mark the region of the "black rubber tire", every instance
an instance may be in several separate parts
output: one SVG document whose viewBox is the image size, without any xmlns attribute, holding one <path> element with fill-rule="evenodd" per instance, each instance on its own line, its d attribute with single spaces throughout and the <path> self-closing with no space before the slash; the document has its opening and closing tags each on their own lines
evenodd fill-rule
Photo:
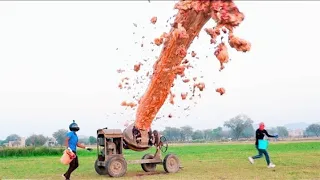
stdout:
<svg viewBox="0 0 320 180">
<path fill-rule="evenodd" d="M 167 154 L 164 159 L 163 164 L 164 170 L 168 173 L 175 173 L 179 171 L 180 169 L 180 162 L 177 156 L 173 154 Z"/>
<path fill-rule="evenodd" d="M 97 174 L 102 175 L 107 175 L 108 173 L 107 168 L 103 166 L 98 166 L 98 161 L 100 160 L 96 160 L 95 163 L 94 167 L 95 165 L 95 172 L 96 170 Z"/>
<path fill-rule="evenodd" d="M 146 172 L 152 172 L 156 171 L 156 165 L 158 164 L 154 163 L 143 163 L 145 164 L 141 164 L 142 169 Z M 153 159 L 154 157 L 154 155 L 150 154 L 146 154 L 141 158 L 144 159 Z"/>
<path fill-rule="evenodd" d="M 114 156 L 116 157 L 113 157 L 107 161 L 107 166 L 106 164 L 108 175 L 111 177 L 121 177 L 125 175 L 127 170 L 127 163 L 124 158 L 119 156 Z"/>
</svg>

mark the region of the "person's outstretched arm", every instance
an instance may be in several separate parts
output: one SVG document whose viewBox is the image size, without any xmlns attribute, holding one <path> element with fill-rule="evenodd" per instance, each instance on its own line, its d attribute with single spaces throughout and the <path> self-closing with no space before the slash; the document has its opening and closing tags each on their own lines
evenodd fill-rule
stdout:
<svg viewBox="0 0 320 180">
<path fill-rule="evenodd" d="M 87 147 L 84 145 L 78 142 L 77 144 L 77 148 L 78 147 L 85 149 L 89 151 L 92 151 L 93 149 L 89 147 Z"/>
<path fill-rule="evenodd" d="M 264 133 L 269 137 L 277 137 L 277 135 L 271 135 L 266 131 L 268 130 L 264 130 Z"/>
</svg>

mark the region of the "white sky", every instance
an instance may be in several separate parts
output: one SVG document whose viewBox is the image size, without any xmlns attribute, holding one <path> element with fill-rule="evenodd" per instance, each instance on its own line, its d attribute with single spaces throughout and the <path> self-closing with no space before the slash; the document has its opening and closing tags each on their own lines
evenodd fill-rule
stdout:
<svg viewBox="0 0 320 180">
<path fill-rule="evenodd" d="M 103 127 L 124 129 L 124 121 L 134 118 L 134 111 L 129 113 L 119 104 L 133 95 L 120 91 L 117 86 L 121 76 L 115 71 L 119 68 L 128 69 L 144 58 L 149 57 L 149 69 L 144 69 L 142 74 L 150 69 L 162 48 L 155 47 L 155 51 L 151 52 L 149 42 L 170 29 L 165 27 L 167 19 L 175 14 L 173 1 L 162 2 L 156 1 L 150 3 L 146 1 L 126 2 L 0 2 L 0 140 L 13 132 L 24 136 L 41 133 L 50 136 L 56 129 L 67 128 L 74 118 L 81 128 L 80 135 L 95 135 L 96 129 Z M 235 1 L 239 8 L 247 17 L 235 31 L 236 35 L 252 42 L 252 50 L 248 53 L 229 51 L 232 61 L 226 65 L 226 69 L 220 73 L 218 61 L 214 58 L 209 36 L 202 31 L 199 39 L 195 40 L 190 49 L 196 51 L 200 58 L 197 62 L 194 72 L 203 75 L 207 86 L 196 106 L 187 111 L 178 108 L 173 112 L 172 108 L 190 103 L 193 101 L 184 102 L 178 101 L 175 106 L 165 104 L 159 115 L 167 115 L 172 112 L 173 118 L 162 118 L 155 123 L 153 128 L 162 130 L 165 126 L 177 126 L 190 125 L 197 129 L 213 128 L 222 125 L 224 121 L 241 113 L 247 114 L 256 122 L 264 121 L 267 126 L 281 125 L 292 122 L 305 122 L 310 123 L 319 121 L 320 89 L 320 72 L 318 71 L 319 51 L 317 44 L 320 39 L 318 22 L 320 2 L 253 2 Z M 221 97 L 214 89 L 221 85 L 228 91 Z M 158 21 L 156 25 L 150 24 L 150 18 L 157 15 Z M 141 36 L 145 36 L 145 48 L 140 48 Z M 147 88 L 146 84 L 138 90 L 143 92 Z M 215 25 L 212 20 L 206 27 Z M 139 27 L 133 27 L 134 22 Z M 186 113 L 190 114 L 187 118 Z"/>
</svg>

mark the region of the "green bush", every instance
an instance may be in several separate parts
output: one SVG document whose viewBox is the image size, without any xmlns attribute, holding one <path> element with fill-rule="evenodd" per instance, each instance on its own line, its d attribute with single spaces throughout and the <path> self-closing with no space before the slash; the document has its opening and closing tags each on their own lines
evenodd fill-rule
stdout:
<svg viewBox="0 0 320 180">
<path fill-rule="evenodd" d="M 16 148 L 10 148 L 6 147 L 4 148 L 0 148 L 0 158 L 13 157 L 21 157 L 40 156 L 60 156 L 62 155 L 65 148 L 61 147 L 57 148 L 39 147 L 34 147 Z M 91 155 L 96 153 L 88 152 L 87 151 L 82 149 L 78 149 L 77 152 L 77 154 L 82 155 Z"/>
<path fill-rule="evenodd" d="M 33 147 L 28 147 L 24 148 L 6 148 L 0 149 L 0 158 L 9 157 L 19 157 L 38 156 L 45 156 L 60 155 L 63 153 L 64 149 L 62 148 L 51 148 L 43 147 L 39 148 Z"/>
</svg>

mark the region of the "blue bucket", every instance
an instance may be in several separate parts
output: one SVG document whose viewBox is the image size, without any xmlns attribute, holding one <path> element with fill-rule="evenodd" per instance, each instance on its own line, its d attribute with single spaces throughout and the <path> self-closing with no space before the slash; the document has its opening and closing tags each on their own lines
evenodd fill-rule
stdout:
<svg viewBox="0 0 320 180">
<path fill-rule="evenodd" d="M 266 140 L 258 140 L 258 149 L 262 149 L 263 150 L 267 149 L 268 145 L 268 141 Z"/>
</svg>

